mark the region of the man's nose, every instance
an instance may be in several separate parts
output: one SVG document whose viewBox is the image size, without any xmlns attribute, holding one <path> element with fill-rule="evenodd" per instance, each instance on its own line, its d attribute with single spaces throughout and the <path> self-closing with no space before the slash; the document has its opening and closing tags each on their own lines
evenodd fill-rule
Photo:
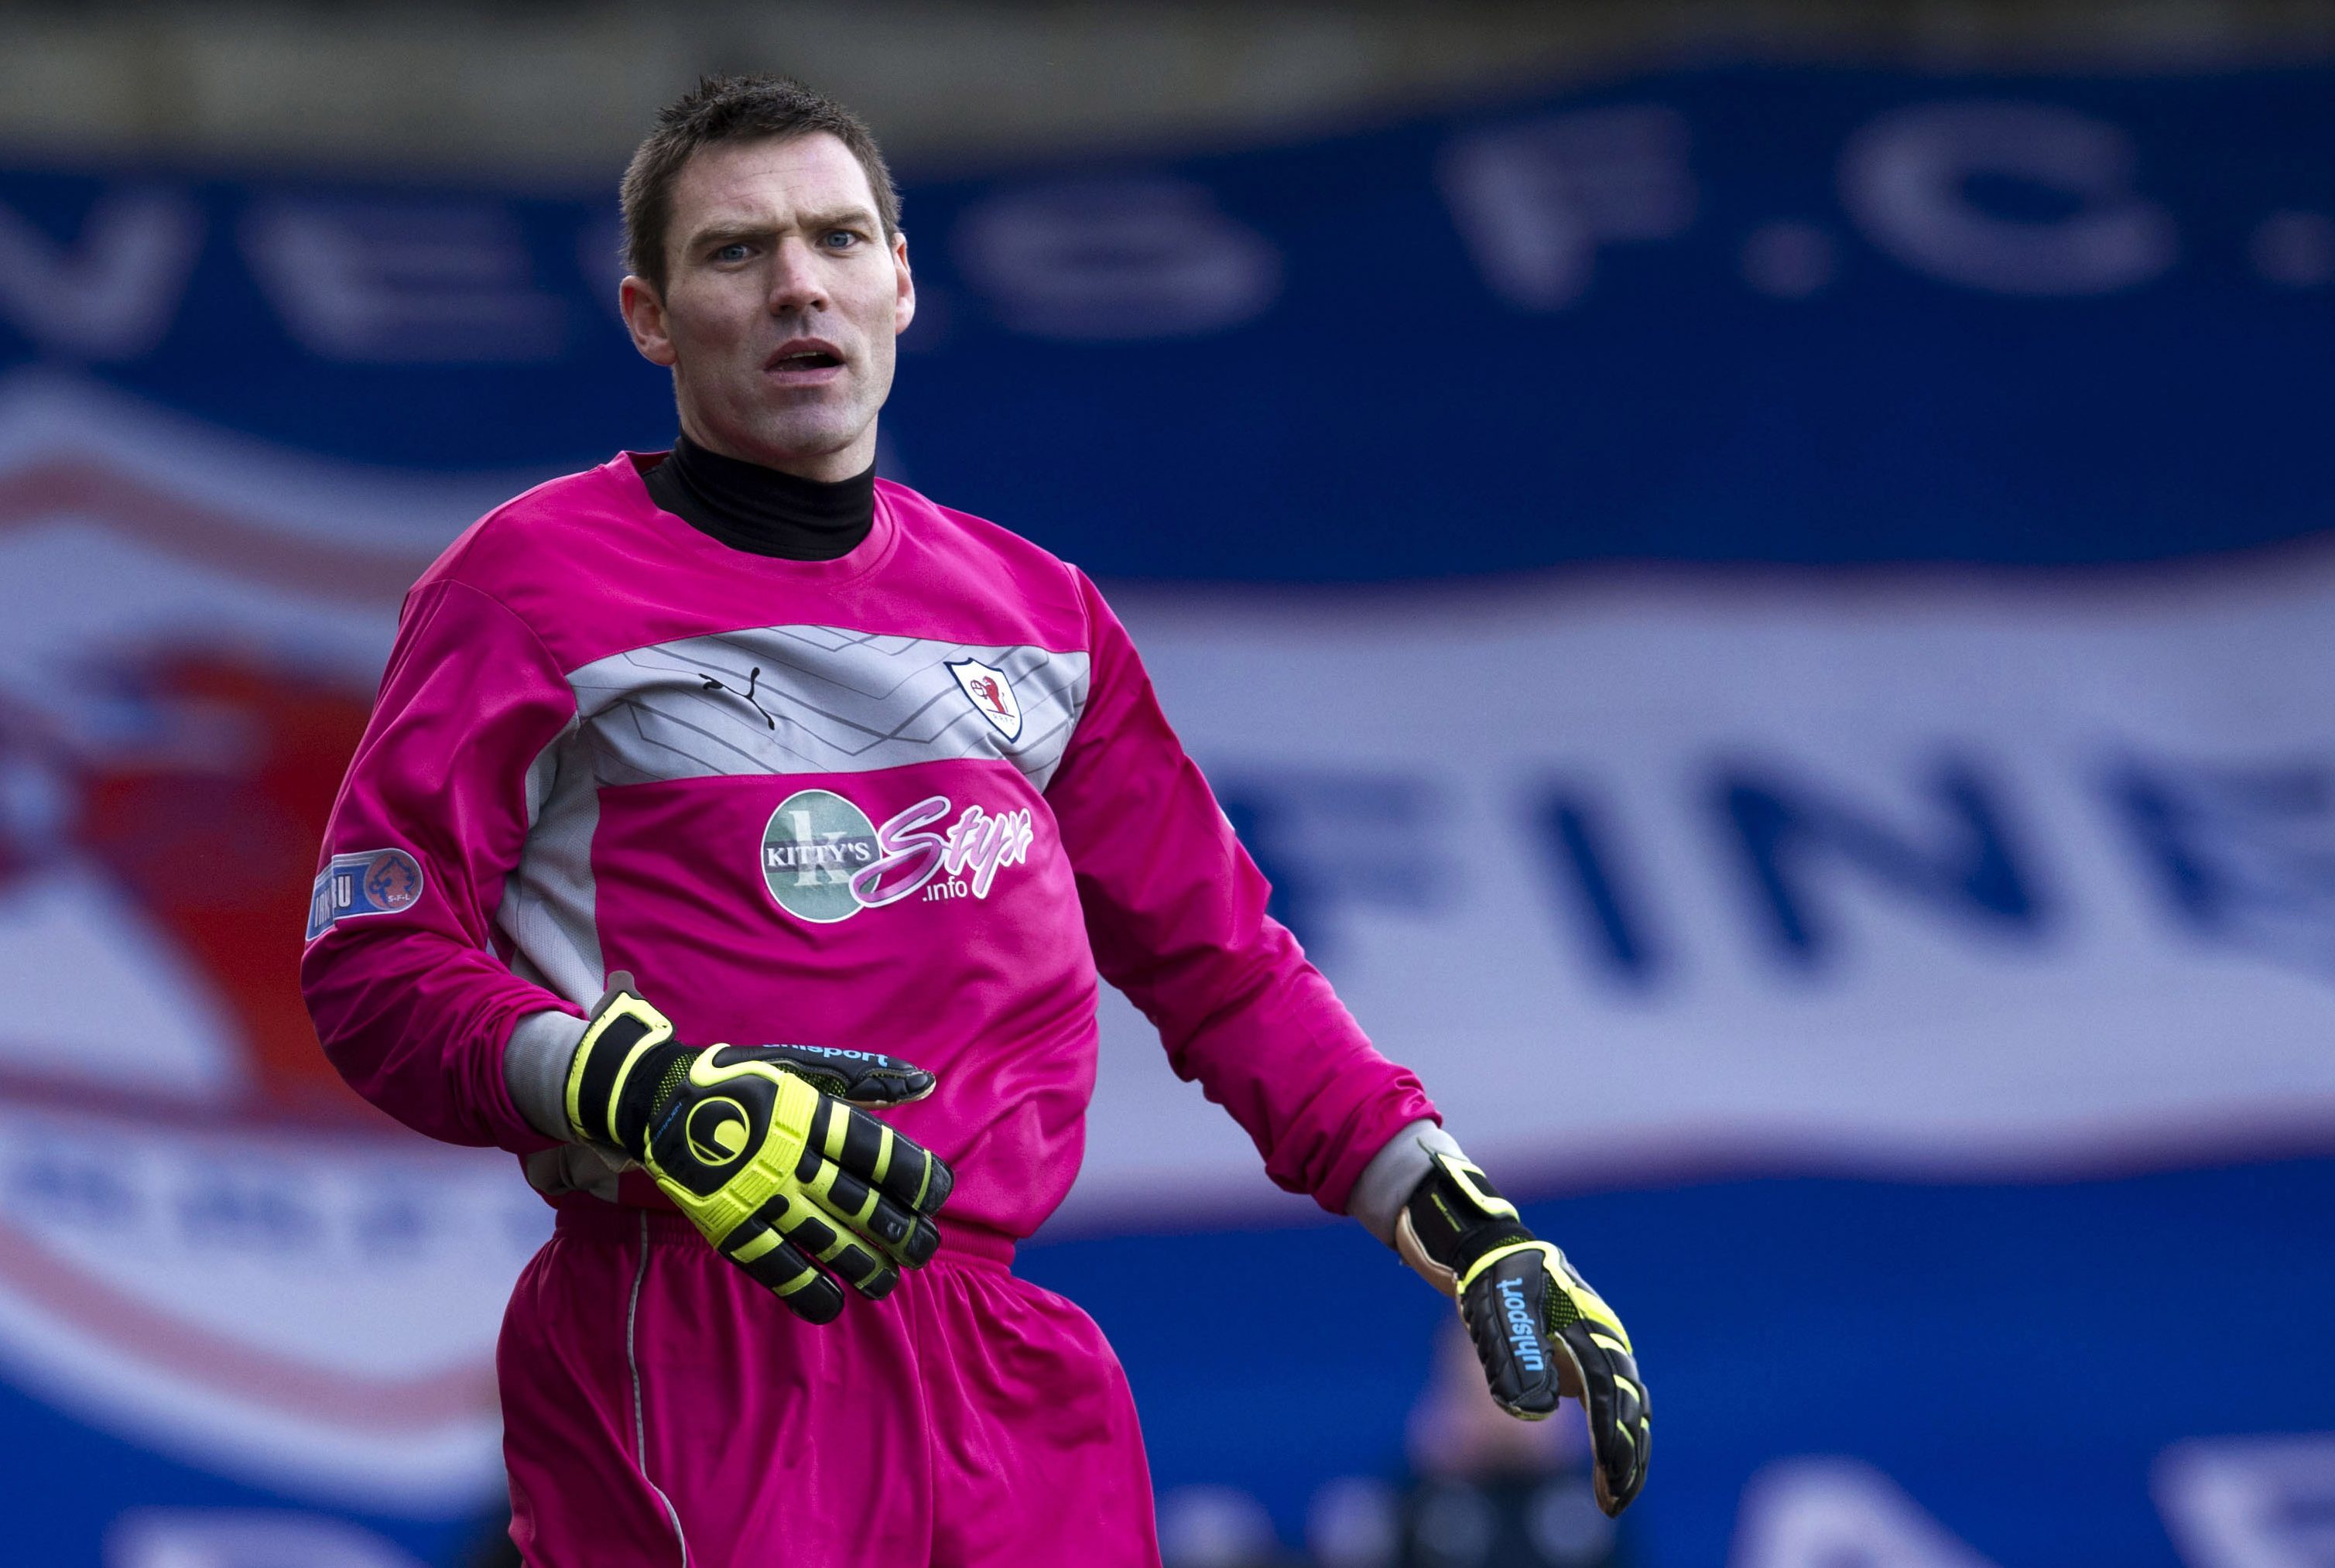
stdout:
<svg viewBox="0 0 2335 1568">
<path fill-rule="evenodd" d="M 808 241 L 795 236 L 781 239 L 775 253 L 768 305 L 773 315 L 826 308 L 828 298 L 816 254 Z"/>
</svg>

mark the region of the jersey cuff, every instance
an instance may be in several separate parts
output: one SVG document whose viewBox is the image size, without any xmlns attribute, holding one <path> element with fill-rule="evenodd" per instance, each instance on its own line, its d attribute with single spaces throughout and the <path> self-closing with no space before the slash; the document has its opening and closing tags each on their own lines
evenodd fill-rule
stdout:
<svg viewBox="0 0 2335 1568">
<path fill-rule="evenodd" d="M 586 1030 L 587 1021 L 562 1011 L 549 1011 L 528 1013 L 514 1027 L 503 1055 L 503 1077 L 513 1103 L 532 1128 L 547 1136 L 568 1142 L 574 1137 L 566 1111 L 566 1086 L 572 1059 Z"/>
<path fill-rule="evenodd" d="M 1423 1118 L 1407 1124 L 1386 1142 L 1365 1167 L 1350 1194 L 1346 1210 L 1383 1244 L 1394 1247 L 1397 1219 L 1417 1186 L 1431 1170 L 1434 1153 L 1462 1156 L 1457 1141 L 1432 1120 Z"/>
</svg>

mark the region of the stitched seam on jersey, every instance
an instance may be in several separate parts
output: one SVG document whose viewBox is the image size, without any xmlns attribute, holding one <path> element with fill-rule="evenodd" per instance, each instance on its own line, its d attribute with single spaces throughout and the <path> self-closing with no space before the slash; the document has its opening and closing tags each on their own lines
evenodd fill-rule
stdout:
<svg viewBox="0 0 2335 1568">
<path fill-rule="evenodd" d="M 441 607 L 451 589 L 462 588 L 494 605 L 518 624 L 535 644 L 547 665 L 557 674 L 557 685 L 569 701 L 569 716 L 518 775 L 523 816 L 528 819 L 528 832 L 532 833 L 536 815 L 526 808 L 527 777 L 538 759 L 558 743 L 570 728 L 579 726 L 583 712 L 574 690 L 567 682 L 567 672 L 531 624 L 521 615 L 489 591 L 454 576 L 449 576 L 431 586 L 439 589 L 436 604 Z M 496 923 L 494 911 L 482 912 L 488 934 L 482 949 L 493 954 L 492 933 Z M 506 874 L 497 905 L 509 892 L 511 873 Z M 506 962 L 497 953 L 498 962 Z"/>
<path fill-rule="evenodd" d="M 1069 760 L 1086 711 L 1093 702 L 1099 654 L 1092 610 L 1085 589 L 1090 582 L 1076 566 L 1056 559 L 1067 577 L 1071 594 L 1081 617 L 1081 651 L 1087 659 L 1087 690 L 1069 721 L 1069 733 L 1040 794 L 1047 794 Z"/>
<path fill-rule="evenodd" d="M 1088 653 L 1090 662 L 1095 653 L 1095 638 L 1091 610 L 1081 581 L 1082 572 L 1070 563 L 1057 559 L 1056 563 L 1062 568 L 1072 603 L 1077 606 L 1081 619 L 1081 651 Z"/>
<path fill-rule="evenodd" d="M 605 969 L 598 917 L 598 886 L 591 868 L 590 847 L 597 834 L 600 813 L 596 783 L 562 789 L 561 750 L 584 733 L 580 711 L 547 743 L 521 775 L 522 789 L 530 792 L 539 769 L 549 777 L 539 800 L 528 802 L 527 827 L 518 855 L 503 879 L 503 895 L 489 925 L 501 928 L 514 948 L 504 965 L 576 1006 L 585 1006 L 603 982 Z M 588 779 L 591 757 L 577 747 L 572 779 Z M 557 838 L 543 837 L 544 813 L 557 806 L 565 808 L 550 820 Z M 563 895 L 556 905 L 547 895 L 547 884 Z M 583 918 L 570 922 L 570 913 L 580 913 Z"/>
<path fill-rule="evenodd" d="M 636 1349 L 635 1334 L 638 1309 L 649 1262 L 649 1222 L 645 1209 L 640 1215 L 640 1258 L 630 1296 L 626 1316 L 625 1344 L 633 1402 L 636 1472 L 663 1505 L 682 1553 L 682 1568 L 689 1568 L 689 1553 L 685 1535 L 674 1505 L 647 1475 L 645 1460 L 645 1432 L 643 1389 Z"/>
<path fill-rule="evenodd" d="M 443 579 L 443 586 L 464 588 L 494 605 L 518 624 L 538 648 L 547 665 L 559 673 L 560 683 L 564 685 L 568 671 L 528 620 L 490 591 L 462 579 L 451 576 Z M 574 694 L 571 689 L 569 694 L 572 702 Z"/>
</svg>

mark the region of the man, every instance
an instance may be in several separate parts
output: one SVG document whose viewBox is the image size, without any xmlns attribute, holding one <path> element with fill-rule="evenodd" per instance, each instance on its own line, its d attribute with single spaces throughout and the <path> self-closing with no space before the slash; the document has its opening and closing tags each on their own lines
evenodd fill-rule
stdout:
<svg viewBox="0 0 2335 1568">
<path fill-rule="evenodd" d="M 1148 1480 L 1127 1384 L 1100 1331 L 1070 1303 L 1014 1279 L 1010 1258 L 1071 1185 L 1094 1070 L 1097 970 L 1159 1027 L 1172 1061 L 1250 1131 L 1274 1181 L 1354 1215 L 1460 1302 L 1498 1400 L 1528 1419 L 1555 1410 L 1560 1386 L 1585 1400 L 1607 1508 L 1624 1506 L 1644 1474 L 1645 1397 L 1619 1321 L 1443 1134 L 1416 1079 L 1378 1055 L 1265 906 L 1267 889 L 1163 719 L 1127 634 L 1085 576 L 1011 534 L 873 477 L 877 421 L 916 297 L 891 177 L 864 125 L 795 82 L 712 80 L 664 111 L 624 180 L 630 267 L 620 301 L 637 349 L 673 373 L 682 432 L 670 456 L 619 458 L 528 491 L 466 531 L 408 595 L 377 708 L 334 810 L 312 909 L 303 987 L 328 1053 L 360 1092 L 430 1136 L 512 1149 L 558 1210 L 556 1234 L 518 1281 L 498 1355 L 517 1544 L 535 1564 L 1154 1563 Z"/>
</svg>

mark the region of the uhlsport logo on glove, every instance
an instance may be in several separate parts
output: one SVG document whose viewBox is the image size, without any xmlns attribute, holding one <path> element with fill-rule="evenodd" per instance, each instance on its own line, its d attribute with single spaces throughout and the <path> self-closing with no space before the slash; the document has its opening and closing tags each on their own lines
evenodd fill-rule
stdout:
<svg viewBox="0 0 2335 1568">
<path fill-rule="evenodd" d="M 964 897 L 986 899 L 1003 868 L 1024 863 L 1036 834 L 1032 812 L 1027 807 L 996 814 L 973 803 L 958 810 L 948 796 L 929 796 L 877 826 L 854 803 L 828 789 L 805 789 L 782 800 L 766 825 L 761 849 L 763 878 L 774 900 L 789 913 L 813 923 L 830 924 L 920 895 L 927 902 Z"/>
<path fill-rule="evenodd" d="M 1521 1365 L 1536 1374 L 1543 1371 L 1545 1366 L 1539 1338 L 1530 1309 L 1526 1303 L 1522 1281 L 1500 1280 L 1497 1286 L 1511 1341 Z"/>
<path fill-rule="evenodd" d="M 709 1167 L 718 1167 L 734 1162 L 747 1150 L 752 1123 L 744 1107 L 732 1098 L 714 1098 L 700 1101 L 689 1110 L 684 1128 L 690 1154 Z"/>
</svg>

